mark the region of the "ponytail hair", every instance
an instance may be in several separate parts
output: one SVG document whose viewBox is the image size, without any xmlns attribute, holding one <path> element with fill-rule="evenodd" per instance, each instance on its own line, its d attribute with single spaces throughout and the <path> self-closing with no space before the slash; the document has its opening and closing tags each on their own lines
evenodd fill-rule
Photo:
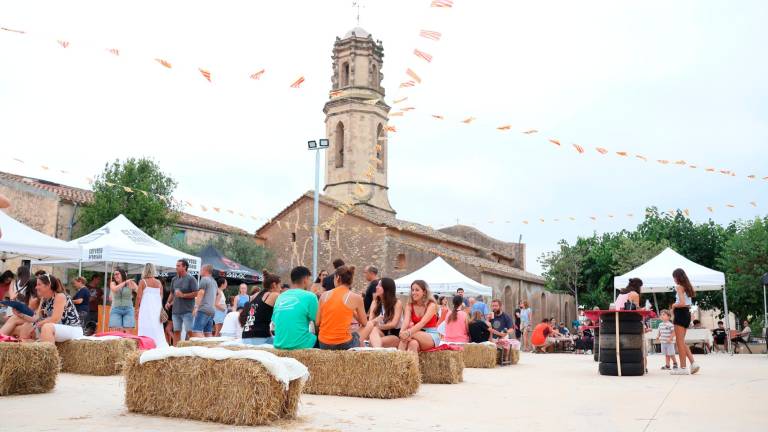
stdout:
<svg viewBox="0 0 768 432">
<path fill-rule="evenodd" d="M 280 287 L 281 281 L 279 276 L 275 274 L 270 273 L 265 269 L 263 271 L 263 278 L 261 292 L 265 292 L 271 290 L 273 285 L 276 284 Z"/>
<path fill-rule="evenodd" d="M 343 265 L 336 269 L 335 276 L 338 277 L 341 284 L 349 286 L 351 285 L 354 277 L 355 270 L 355 266 L 349 265 L 351 266 Z"/>
<path fill-rule="evenodd" d="M 463 297 L 458 295 L 455 295 L 452 300 L 453 308 L 448 318 L 448 322 L 455 322 L 458 316 L 458 313 L 463 305 Z"/>
</svg>

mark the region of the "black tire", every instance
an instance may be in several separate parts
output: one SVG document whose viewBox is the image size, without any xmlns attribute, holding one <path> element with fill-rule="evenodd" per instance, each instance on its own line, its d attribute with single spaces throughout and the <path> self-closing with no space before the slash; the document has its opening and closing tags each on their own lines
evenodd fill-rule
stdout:
<svg viewBox="0 0 768 432">
<path fill-rule="evenodd" d="M 622 322 L 619 328 L 620 334 L 633 334 L 635 335 L 644 333 L 644 326 L 642 322 Z M 615 323 L 611 322 L 601 322 L 600 332 L 603 334 L 615 334 L 616 328 Z"/>
<path fill-rule="evenodd" d="M 621 356 L 622 364 L 627 363 L 643 363 L 643 353 L 641 349 L 629 349 L 627 350 L 621 350 Z M 617 358 L 615 349 L 605 349 L 600 351 L 600 361 L 604 363 L 616 363 Z"/>
<path fill-rule="evenodd" d="M 594 359 L 595 362 L 599 361 L 599 352 L 600 348 L 599 341 L 599 332 L 596 328 L 593 334 L 595 334 L 593 347 Z"/>
<path fill-rule="evenodd" d="M 640 322 L 643 318 L 641 314 L 637 313 L 623 312 L 618 312 L 618 320 L 622 322 Z M 616 313 L 608 313 L 606 314 L 602 314 L 600 318 L 600 322 L 615 322 L 616 318 Z"/>
<path fill-rule="evenodd" d="M 640 376 L 644 375 L 645 368 L 643 363 L 627 363 L 621 362 L 622 376 Z M 601 375 L 614 376 L 618 376 L 618 367 L 617 363 L 611 363 L 601 362 L 599 365 L 599 372 Z"/>
<path fill-rule="evenodd" d="M 619 348 L 623 350 L 626 349 L 641 349 L 643 344 L 643 334 L 619 334 Z M 600 349 L 615 350 L 616 346 L 616 338 L 615 334 L 609 334 L 605 333 L 600 336 Z"/>
</svg>

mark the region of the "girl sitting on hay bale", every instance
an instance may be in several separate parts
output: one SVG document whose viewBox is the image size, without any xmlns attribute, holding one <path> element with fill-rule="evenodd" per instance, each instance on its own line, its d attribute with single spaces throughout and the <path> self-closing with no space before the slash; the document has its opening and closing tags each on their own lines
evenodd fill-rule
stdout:
<svg viewBox="0 0 768 432">
<path fill-rule="evenodd" d="M 275 302 L 281 291 L 281 282 L 279 276 L 271 274 L 264 270 L 264 278 L 261 291 L 245 306 L 240 315 L 240 323 L 243 328 L 242 335 L 242 343 L 252 345 L 272 344 L 273 340 L 270 328 Z"/>
<path fill-rule="evenodd" d="M 370 311 L 369 320 L 366 328 L 369 335 L 370 345 L 375 348 L 393 348 L 397 347 L 400 341 L 399 337 L 402 318 L 402 303 L 396 296 L 396 286 L 394 280 L 390 278 L 382 278 L 377 285 Z"/>
<path fill-rule="evenodd" d="M 452 300 L 453 310 L 448 313 L 448 316 L 445 322 L 445 342 L 469 343 L 468 323 L 467 314 L 463 309 L 463 296 L 455 295 Z"/>
<path fill-rule="evenodd" d="M 70 297 L 65 293 L 60 281 L 56 278 L 44 273 L 36 277 L 36 292 L 40 300 L 40 304 L 35 314 L 31 316 L 23 314 L 14 310 L 13 315 L 0 329 L 0 334 L 7 336 L 16 336 L 23 340 L 38 339 L 42 342 L 62 342 L 83 337 L 83 332 L 77 311 Z"/>
<path fill-rule="evenodd" d="M 405 326 L 400 333 L 400 341 L 398 349 L 402 351 L 410 351 L 416 353 L 420 351 L 425 351 L 439 346 L 440 342 L 440 336 L 437 330 L 438 320 L 436 313 L 437 309 L 437 305 L 432 295 L 426 282 L 422 280 L 416 280 L 411 285 L 411 294 L 408 307 L 406 308 L 404 321 Z"/>
<path fill-rule="evenodd" d="M 362 296 L 351 291 L 350 287 L 354 276 L 355 267 L 342 265 L 335 270 L 334 281 L 335 288 L 324 293 L 320 298 L 319 311 L 316 322 L 319 330 L 319 348 L 330 350 L 345 350 L 356 347 L 360 347 L 363 341 L 367 338 L 370 327 L 367 327 L 368 320 L 365 313 L 364 304 Z M 358 332 L 351 332 L 350 327 L 353 318 L 357 320 L 362 329 Z"/>
</svg>

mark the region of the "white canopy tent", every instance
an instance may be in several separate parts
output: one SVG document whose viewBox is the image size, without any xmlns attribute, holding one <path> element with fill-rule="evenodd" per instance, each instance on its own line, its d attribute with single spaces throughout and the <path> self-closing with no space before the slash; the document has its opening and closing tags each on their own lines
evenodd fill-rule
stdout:
<svg viewBox="0 0 768 432">
<path fill-rule="evenodd" d="M 82 250 L 77 259 L 67 260 L 49 261 L 49 263 L 62 264 L 71 268 L 81 268 L 85 270 L 100 271 L 104 269 L 104 263 L 112 263 L 120 265 L 129 273 L 140 273 L 145 263 L 153 263 L 160 270 L 175 269 L 176 262 L 183 258 L 189 260 L 189 271 L 198 271 L 200 266 L 200 258 L 174 249 L 152 238 L 137 227 L 123 215 L 119 215 L 107 224 L 89 234 L 68 242 Z"/>
<path fill-rule="evenodd" d="M 722 290 L 725 316 L 729 317 L 724 273 L 706 267 L 696 263 L 679 254 L 669 247 L 644 264 L 623 275 L 614 278 L 615 291 L 626 287 L 630 278 L 640 278 L 643 282 L 641 293 L 657 293 L 674 292 L 675 284 L 672 274 L 675 269 L 682 268 L 686 273 L 692 285 L 696 291 L 715 291 Z M 726 330 L 729 331 L 729 320 L 725 319 Z"/>
<path fill-rule="evenodd" d="M 423 267 L 410 274 L 395 280 L 397 295 L 409 295 L 411 285 L 414 280 L 423 280 L 427 282 L 433 294 L 443 295 L 454 294 L 458 288 L 463 288 L 466 295 L 477 296 L 475 295 L 492 296 L 493 291 L 491 287 L 479 283 L 464 275 L 449 264 L 440 257 L 438 257 Z"/>
<path fill-rule="evenodd" d="M 174 269 L 178 260 L 185 259 L 189 262 L 189 271 L 199 271 L 201 260 L 199 258 L 172 248 L 154 239 L 135 226 L 131 221 L 121 214 L 105 225 L 89 234 L 69 242 L 81 249 L 80 255 L 73 260 L 47 261 L 51 264 L 63 264 L 67 267 L 99 271 L 104 271 L 104 293 L 108 292 L 108 276 L 110 264 L 117 264 L 131 274 L 140 273 L 146 263 L 153 263 L 158 271 Z M 104 295 L 104 307 L 108 296 Z M 103 314 L 107 315 L 105 306 Z"/>
<path fill-rule="evenodd" d="M 63 259 L 79 259 L 82 250 L 78 245 L 69 243 L 41 233 L 26 225 L 14 219 L 0 210 L 0 230 L 2 230 L 2 237 L 0 237 L 0 259 L 4 260 L 20 257 L 38 260 Z"/>
</svg>

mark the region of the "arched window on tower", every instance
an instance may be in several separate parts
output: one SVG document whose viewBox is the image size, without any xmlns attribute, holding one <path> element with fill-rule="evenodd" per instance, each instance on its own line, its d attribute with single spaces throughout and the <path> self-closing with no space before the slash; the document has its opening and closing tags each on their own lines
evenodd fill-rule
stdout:
<svg viewBox="0 0 768 432">
<path fill-rule="evenodd" d="M 371 83 L 370 83 L 372 88 L 377 89 L 378 89 L 379 85 L 379 81 L 378 83 L 379 78 L 378 69 L 376 64 L 372 65 Z"/>
<path fill-rule="evenodd" d="M 345 87 L 349 86 L 350 68 L 350 66 L 348 62 L 346 62 L 342 64 L 341 73 L 341 77 L 340 84 L 341 82 L 341 87 Z"/>
<path fill-rule="evenodd" d="M 384 172 L 384 163 L 386 139 L 386 134 L 385 136 L 383 125 L 379 124 L 377 128 L 376 157 L 378 159 L 377 166 L 379 171 Z"/>
<path fill-rule="evenodd" d="M 336 127 L 335 136 L 335 142 L 334 144 L 336 148 L 335 151 L 335 167 L 339 168 L 343 167 L 344 161 L 344 149 L 345 141 L 344 130 L 344 126 L 342 122 L 339 122 Z"/>
</svg>

